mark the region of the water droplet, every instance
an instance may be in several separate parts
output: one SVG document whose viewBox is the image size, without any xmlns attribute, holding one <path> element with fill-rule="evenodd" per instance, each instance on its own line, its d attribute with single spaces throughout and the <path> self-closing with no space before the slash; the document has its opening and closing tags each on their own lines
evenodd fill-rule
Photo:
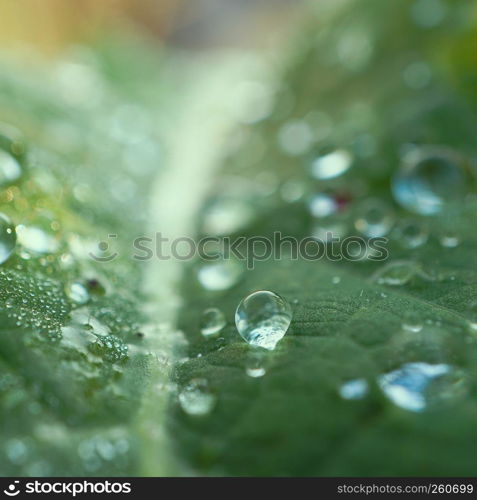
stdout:
<svg viewBox="0 0 477 500">
<path fill-rule="evenodd" d="M 308 204 L 309 210 L 311 215 L 318 218 L 330 216 L 336 213 L 339 207 L 337 201 L 331 196 L 325 193 L 320 193 L 313 196 L 310 200 Z"/>
<path fill-rule="evenodd" d="M 39 254 L 50 253 L 54 253 L 58 248 L 58 243 L 56 239 L 41 229 L 36 227 L 27 227 L 23 225 L 17 226 L 18 241 L 22 246 L 28 250 Z"/>
<path fill-rule="evenodd" d="M 464 311 L 463 311 L 465 315 L 469 322 L 469 326 L 472 331 L 473 332 L 477 332 L 477 301 L 473 300 L 468 304 L 467 304 Z"/>
<path fill-rule="evenodd" d="M 314 177 L 321 180 L 334 178 L 343 175 L 351 166 L 353 161 L 352 156 L 348 151 L 342 150 L 337 150 L 320 156 L 314 159 L 311 165 L 311 172 Z"/>
<path fill-rule="evenodd" d="M 246 342 L 252 345 L 265 348 L 271 350 L 275 349 L 276 345 L 284 336 L 290 325 L 292 317 L 292 311 L 288 302 L 278 295 L 270 291 L 257 291 L 249 295 L 242 300 L 237 308 L 235 315 L 235 320 L 238 332 Z"/>
<path fill-rule="evenodd" d="M 401 286 L 407 284 L 416 274 L 419 270 L 420 266 L 414 262 L 402 260 L 404 261 L 398 261 L 387 263 L 373 275 L 373 280 L 380 284 L 395 286 Z"/>
<path fill-rule="evenodd" d="M 427 63 L 419 61 L 420 62 L 414 62 L 410 64 L 404 69 L 403 74 L 403 79 L 405 83 L 408 87 L 413 89 L 418 90 L 422 89 L 428 86 L 430 82 L 432 77 L 432 73 L 431 68 Z"/>
<path fill-rule="evenodd" d="M 314 138 L 312 128 L 303 120 L 294 120 L 283 125 L 280 129 L 278 135 L 278 142 L 282 150 L 292 156 L 297 156 L 307 152 L 311 147 Z"/>
<path fill-rule="evenodd" d="M 266 370 L 265 363 L 266 359 L 263 353 L 259 352 L 251 352 L 248 356 L 246 360 L 245 370 L 247 375 L 253 378 L 258 378 L 262 377 L 266 374 Z"/>
<path fill-rule="evenodd" d="M 219 236 L 232 234 L 248 225 L 254 216 L 254 212 L 252 204 L 239 197 L 227 196 L 220 196 L 211 203 L 205 210 L 203 222 L 203 229 L 206 234 Z"/>
<path fill-rule="evenodd" d="M 14 182 L 20 178 L 22 174 L 22 169 L 19 163 L 12 155 L 1 149 L 0 150 L 0 185 L 4 186 L 10 184 Z"/>
<path fill-rule="evenodd" d="M 293 203 L 299 201 L 303 196 L 306 190 L 304 183 L 300 180 L 290 179 L 283 184 L 280 189 L 281 196 L 285 202 L 289 203 Z"/>
<path fill-rule="evenodd" d="M 382 237 L 389 233 L 394 223 L 394 217 L 391 208 L 385 203 L 380 200 L 370 200 L 360 205 L 359 210 L 360 214 L 355 222 L 355 226 L 358 231 L 367 237 L 372 238 Z"/>
<path fill-rule="evenodd" d="M 429 235 L 429 230 L 426 224 L 419 221 L 413 221 L 411 220 L 402 222 L 397 229 L 396 234 L 397 237 L 402 246 L 406 248 L 411 249 L 417 248 L 423 245 L 427 242 Z"/>
<path fill-rule="evenodd" d="M 402 408 L 411 411 L 420 412 L 426 409 L 430 403 L 441 401 L 459 393 L 461 377 L 452 378 L 452 366 L 445 364 L 430 364 L 422 362 L 414 362 L 402 365 L 402 367 L 389 373 L 379 376 L 377 380 L 378 384 L 385 394 L 393 403 Z"/>
<path fill-rule="evenodd" d="M 324 242 L 332 242 L 337 239 L 344 237 L 347 233 L 348 229 L 346 223 L 332 217 L 329 219 L 325 219 L 324 221 L 316 222 L 311 229 L 311 237 L 319 241 Z"/>
<path fill-rule="evenodd" d="M 217 261 L 203 263 L 197 272 L 197 278 L 201 285 L 207 290 L 214 291 L 226 290 L 236 284 L 242 276 L 243 270 L 241 263 L 234 259 L 225 259 Z"/>
<path fill-rule="evenodd" d="M 339 392 L 340 396 L 344 399 L 353 400 L 362 399 L 368 392 L 368 382 L 364 379 L 355 379 L 349 381 L 340 386 Z"/>
<path fill-rule="evenodd" d="M 74 302 L 81 305 L 86 304 L 90 300 L 90 296 L 88 291 L 81 282 L 74 282 L 67 285 L 66 289 L 66 293 L 69 298 Z"/>
<path fill-rule="evenodd" d="M 10 256 L 12 254 L 16 244 L 17 237 L 16 233 L 15 228 L 10 219 L 4 214 L 0 213 L 0 264 L 3 264 Z"/>
<path fill-rule="evenodd" d="M 402 324 L 402 328 L 406 331 L 413 333 L 417 333 L 421 331 L 423 327 L 422 321 L 419 314 L 414 311 L 405 311 Z"/>
<path fill-rule="evenodd" d="M 393 179 L 392 184 L 393 194 L 397 202 L 410 211 L 425 215 L 431 215 L 440 212 L 445 204 L 453 202 L 460 202 L 464 198 L 469 186 L 470 171 L 461 157 L 451 150 L 437 147 L 424 147 L 422 148 L 413 148 L 404 155 L 400 169 Z"/>
<path fill-rule="evenodd" d="M 458 246 L 460 241 L 459 237 L 456 233 L 452 232 L 447 232 L 441 235 L 440 234 L 439 240 L 440 244 L 445 248 L 454 248 Z"/>
<path fill-rule="evenodd" d="M 334 276 L 332 279 L 332 283 L 335 284 L 339 284 L 341 281 L 341 277 L 337 276 Z"/>
<path fill-rule="evenodd" d="M 447 5 L 440 0 L 416 0 L 411 8 L 411 16 L 414 21 L 419 27 L 427 29 L 438 26 L 444 19 L 447 13 Z"/>
<path fill-rule="evenodd" d="M 200 329 L 203 336 L 206 337 L 214 336 L 220 332 L 226 324 L 226 322 L 223 312 L 216 308 L 210 308 L 203 311 L 201 320 L 200 325 Z"/>
<path fill-rule="evenodd" d="M 113 335 L 107 335 L 107 336 L 96 337 L 96 341 L 88 345 L 88 349 L 93 353 L 112 363 L 123 361 L 128 358 L 128 346 L 119 338 Z"/>
<path fill-rule="evenodd" d="M 183 388 L 179 395 L 179 402 L 184 412 L 193 416 L 201 416 L 206 415 L 211 412 L 216 403 L 216 396 L 210 391 L 207 380 L 203 379 L 193 379 Z"/>
</svg>

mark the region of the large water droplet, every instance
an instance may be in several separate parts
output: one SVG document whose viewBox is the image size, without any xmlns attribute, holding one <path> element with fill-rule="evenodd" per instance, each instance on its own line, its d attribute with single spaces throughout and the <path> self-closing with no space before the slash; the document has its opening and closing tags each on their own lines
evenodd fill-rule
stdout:
<svg viewBox="0 0 477 500">
<path fill-rule="evenodd" d="M 10 256 L 12 254 L 15 247 L 17 237 L 16 235 L 15 228 L 10 219 L 4 214 L 0 213 L 0 264 L 3 264 Z"/>
<path fill-rule="evenodd" d="M 403 158 L 400 169 L 393 179 L 392 184 L 392 189 L 395 199 L 405 208 L 416 213 L 427 215 L 438 213 L 446 203 L 461 202 L 468 190 L 470 178 L 470 170 L 461 157 L 451 150 L 437 147 L 426 147 L 421 149 L 415 148 L 408 152 Z"/>
<path fill-rule="evenodd" d="M 394 404 L 409 411 L 420 412 L 426 409 L 429 404 L 447 399 L 461 392 L 460 381 L 462 379 L 452 377 L 452 366 L 445 364 L 430 364 L 422 362 L 406 363 L 400 368 L 396 370 L 378 377 L 378 383 L 385 394 Z M 432 388 L 435 383 L 436 387 Z"/>
<path fill-rule="evenodd" d="M 350 153 L 344 150 L 336 150 L 330 153 L 322 155 L 313 160 L 311 167 L 311 172 L 314 177 L 318 179 L 331 179 L 342 175 L 351 167 L 353 159 Z"/>
<path fill-rule="evenodd" d="M 207 380 L 203 379 L 193 379 L 183 388 L 179 395 L 179 402 L 184 412 L 190 415 L 197 416 L 207 415 L 214 408 L 216 401 L 216 396 L 210 391 Z"/>
<path fill-rule="evenodd" d="M 270 291 L 258 291 L 249 295 L 242 300 L 237 308 L 235 315 L 235 321 L 239 333 L 245 341 L 252 345 L 262 347 L 271 350 L 275 349 L 277 343 L 282 339 L 290 325 L 292 317 L 292 311 L 288 302 L 278 295 Z"/>
<path fill-rule="evenodd" d="M 216 308 L 209 308 L 203 311 L 200 324 L 200 328 L 201 332 L 204 337 L 210 337 L 215 335 L 219 333 L 226 324 L 226 322 L 223 312 Z"/>
</svg>

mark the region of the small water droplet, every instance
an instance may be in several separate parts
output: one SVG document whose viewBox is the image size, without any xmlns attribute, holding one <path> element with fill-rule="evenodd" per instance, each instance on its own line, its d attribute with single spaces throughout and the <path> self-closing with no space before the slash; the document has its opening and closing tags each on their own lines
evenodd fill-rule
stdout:
<svg viewBox="0 0 477 500">
<path fill-rule="evenodd" d="M 283 151 L 292 156 L 297 156 L 307 152 L 311 147 L 314 138 L 312 128 L 303 120 L 294 120 L 284 124 L 280 129 L 278 135 L 278 141 L 279 145 Z"/>
<path fill-rule="evenodd" d="M 17 226 L 18 242 L 26 249 L 32 252 L 39 253 L 37 254 L 54 253 L 58 248 L 58 243 L 56 239 L 41 229 L 36 227 L 27 227 L 23 225 Z"/>
<path fill-rule="evenodd" d="M 445 233 L 440 235 L 439 240 L 440 243 L 442 247 L 447 248 L 454 248 L 458 246 L 460 241 L 459 237 L 456 233 L 452 232 L 447 232 Z"/>
<path fill-rule="evenodd" d="M 419 90 L 424 88 L 428 86 L 432 78 L 432 71 L 430 65 L 425 62 L 418 61 L 410 64 L 404 69 L 402 74 L 404 82 L 408 87 L 412 89 Z"/>
<path fill-rule="evenodd" d="M 197 276 L 198 280 L 203 287 L 208 290 L 213 291 L 227 290 L 237 283 L 242 276 L 243 270 L 241 263 L 233 259 L 224 259 L 216 261 L 206 262 L 201 265 L 197 272 Z"/>
<path fill-rule="evenodd" d="M 194 416 L 201 416 L 209 414 L 212 410 L 216 403 L 216 397 L 210 390 L 207 380 L 203 379 L 193 379 L 183 388 L 178 397 L 181 407 L 185 413 Z"/>
<path fill-rule="evenodd" d="M 321 180 L 334 178 L 343 175 L 351 167 L 353 159 L 351 154 L 348 151 L 340 149 L 320 156 L 314 159 L 311 165 L 311 172 L 314 177 Z"/>
<path fill-rule="evenodd" d="M 380 200 L 369 200 L 359 208 L 359 214 L 355 222 L 355 228 L 362 234 L 370 238 L 375 238 L 385 236 L 391 229 L 394 223 L 394 216 L 390 207 L 385 203 Z"/>
<path fill-rule="evenodd" d="M 14 226 L 9 218 L 4 214 L 0 213 L 0 264 L 3 264 L 12 254 L 16 244 L 17 239 L 17 235 Z"/>
<path fill-rule="evenodd" d="M 404 261 L 395 261 L 386 264 L 373 275 L 372 279 L 379 284 L 382 284 L 392 286 L 401 286 L 407 284 L 418 272 L 420 268 L 415 262 L 402 260 Z"/>
<path fill-rule="evenodd" d="M 341 277 L 337 276 L 334 276 L 332 279 L 332 283 L 335 284 L 339 284 L 341 281 Z"/>
<path fill-rule="evenodd" d="M 396 235 L 399 241 L 404 248 L 412 249 L 417 248 L 425 244 L 429 237 L 429 230 L 426 224 L 419 221 L 408 220 L 400 223 L 396 231 Z"/>
<path fill-rule="evenodd" d="M 440 212 L 446 203 L 462 201 L 468 191 L 470 172 L 469 168 L 458 154 L 451 150 L 443 148 L 429 146 L 420 148 L 414 147 L 404 155 L 400 169 L 393 179 L 392 184 L 393 194 L 397 202 L 410 211 L 424 215 L 431 215 Z"/>
<path fill-rule="evenodd" d="M 0 185 L 4 186 L 11 184 L 20 178 L 22 174 L 22 169 L 19 163 L 12 155 L 1 149 L 0 150 Z"/>
<path fill-rule="evenodd" d="M 90 300 L 90 296 L 88 291 L 81 282 L 73 282 L 68 284 L 66 288 L 66 293 L 69 298 L 74 302 L 81 305 L 86 304 Z"/>
<path fill-rule="evenodd" d="M 347 382 L 341 385 L 339 392 L 340 396 L 344 399 L 353 400 L 362 399 L 368 392 L 368 382 L 364 379 L 355 379 Z"/>
<path fill-rule="evenodd" d="M 219 309 L 215 308 L 209 308 L 203 311 L 200 323 L 200 328 L 201 332 L 204 337 L 210 337 L 215 335 L 219 333 L 223 328 L 226 324 L 225 316 Z"/>
<path fill-rule="evenodd" d="M 310 213 L 313 217 L 319 218 L 331 216 L 337 212 L 339 207 L 337 202 L 331 195 L 324 193 L 318 193 L 311 198 L 308 204 L 309 209 Z"/>
<path fill-rule="evenodd" d="M 464 312 L 469 321 L 469 326 L 472 331 L 475 332 L 477 331 L 477 301 L 473 300 L 470 304 L 467 305 Z"/>
<path fill-rule="evenodd" d="M 206 209 L 204 214 L 203 225 L 204 232 L 210 235 L 221 236 L 233 233 L 243 228 L 253 220 L 254 216 L 254 211 L 251 203 L 239 196 L 220 196 L 214 199 Z"/>
<path fill-rule="evenodd" d="M 245 370 L 247 375 L 253 378 L 258 378 L 263 377 L 266 373 L 266 368 L 265 364 L 266 358 L 264 353 L 258 352 L 250 352 L 246 360 Z"/>
<path fill-rule="evenodd" d="M 404 313 L 402 325 L 403 330 L 413 333 L 417 333 L 421 331 L 423 327 L 423 323 L 420 316 L 417 312 L 413 311 L 408 311 Z"/>
<path fill-rule="evenodd" d="M 275 293 L 270 291 L 257 291 L 249 295 L 242 300 L 238 306 L 235 315 L 235 320 L 238 332 L 246 342 L 252 345 L 265 348 L 271 350 L 275 349 L 276 345 L 284 336 L 290 325 L 292 317 L 292 311 L 288 302 L 284 299 Z"/>
<path fill-rule="evenodd" d="M 416 0 L 411 7 L 411 16 L 417 26 L 426 29 L 434 28 L 435 27 L 442 23 L 447 14 L 447 5 L 441 0 Z"/>
</svg>

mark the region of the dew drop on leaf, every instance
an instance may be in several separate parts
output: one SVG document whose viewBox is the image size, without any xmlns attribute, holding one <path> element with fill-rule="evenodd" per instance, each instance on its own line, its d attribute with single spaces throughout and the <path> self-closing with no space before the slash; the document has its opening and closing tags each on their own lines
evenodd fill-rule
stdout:
<svg viewBox="0 0 477 500">
<path fill-rule="evenodd" d="M 35 253 L 41 254 L 54 253 L 58 248 L 58 243 L 55 238 L 41 229 L 36 227 L 27 227 L 23 225 L 19 225 L 17 228 L 18 237 L 18 241 L 22 246 L 24 248 Z"/>
<path fill-rule="evenodd" d="M 413 212 L 424 215 L 431 215 L 440 212 L 446 203 L 458 202 L 464 198 L 468 191 L 470 175 L 463 159 L 456 153 L 449 149 L 434 147 L 416 147 L 407 152 L 404 156 L 399 170 L 392 180 L 392 192 L 397 202 L 405 208 Z"/>
<path fill-rule="evenodd" d="M 10 257 L 14 250 L 16 244 L 17 238 L 15 228 L 10 219 L 4 214 L 0 213 L 0 264 L 2 264 Z"/>
<path fill-rule="evenodd" d="M 76 282 L 69 283 L 66 288 L 66 294 L 71 300 L 77 304 L 81 305 L 85 304 L 90 300 L 90 296 L 88 291 L 81 282 L 74 281 Z"/>
<path fill-rule="evenodd" d="M 452 232 L 447 232 L 440 235 L 439 240 L 440 243 L 442 247 L 447 248 L 454 248 L 458 246 L 460 241 L 459 237 L 456 233 Z"/>
<path fill-rule="evenodd" d="M 426 224 L 419 221 L 405 220 L 396 228 L 396 236 L 400 243 L 405 248 L 412 249 L 417 248 L 423 245 L 428 241 L 429 235 L 429 230 Z"/>
<path fill-rule="evenodd" d="M 403 330 L 413 333 L 417 333 L 421 331 L 423 327 L 423 323 L 418 313 L 413 311 L 408 311 L 404 313 L 402 324 Z"/>
<path fill-rule="evenodd" d="M 290 325 L 292 317 L 292 311 L 288 302 L 277 294 L 270 291 L 256 291 L 244 298 L 238 306 L 235 315 L 235 320 L 238 332 L 246 342 L 252 345 L 268 349 L 273 350 L 286 333 Z"/>
<path fill-rule="evenodd" d="M 222 330 L 226 323 L 225 317 L 221 310 L 214 308 L 209 308 L 203 311 L 200 323 L 200 329 L 203 336 L 207 338 L 213 336 L 217 334 Z"/>
<path fill-rule="evenodd" d="M 13 156 L 6 152 L 0 149 L 0 185 L 4 186 L 10 184 L 16 181 L 21 177 L 22 173 L 22 169 L 19 163 Z"/>
<path fill-rule="evenodd" d="M 181 408 L 186 413 L 193 416 L 203 416 L 209 414 L 216 404 L 216 397 L 210 390 L 207 380 L 203 379 L 193 379 L 183 388 L 178 397 Z"/>
<path fill-rule="evenodd" d="M 359 209 L 359 214 L 355 221 L 355 228 L 363 235 L 370 238 L 375 238 L 385 236 L 392 229 L 394 222 L 394 217 L 391 208 L 385 203 L 379 200 L 369 200 L 362 205 Z"/>
<path fill-rule="evenodd" d="M 242 265 L 238 261 L 231 259 L 222 259 L 224 260 L 203 263 L 197 270 L 197 279 L 204 289 L 211 291 L 227 290 L 237 283 L 241 277 L 243 273 Z"/>
<path fill-rule="evenodd" d="M 313 177 L 321 180 L 330 179 L 341 176 L 351 167 L 353 160 L 352 156 L 347 150 L 335 150 L 335 151 L 319 156 L 312 161 L 311 168 L 311 173 Z"/>
<path fill-rule="evenodd" d="M 263 377 L 266 373 L 266 359 L 263 352 L 251 352 L 247 357 L 245 365 L 245 371 L 248 376 L 254 378 L 258 378 Z"/>
<path fill-rule="evenodd" d="M 341 385 L 339 392 L 340 395 L 343 399 L 352 400 L 362 399 L 368 392 L 368 382 L 364 379 L 354 379 L 348 381 Z"/>
<path fill-rule="evenodd" d="M 462 379 L 457 373 L 453 373 L 453 367 L 447 364 L 430 364 L 423 362 L 414 362 L 402 365 L 399 369 L 379 376 L 377 381 L 384 394 L 396 405 L 409 411 L 418 412 L 424 411 L 429 405 L 447 400 L 462 393 Z"/>
<path fill-rule="evenodd" d="M 379 284 L 394 286 L 401 286 L 407 284 L 416 274 L 419 270 L 419 266 L 415 262 L 402 260 L 404 261 L 398 261 L 387 263 L 373 275 L 373 280 Z"/>
</svg>

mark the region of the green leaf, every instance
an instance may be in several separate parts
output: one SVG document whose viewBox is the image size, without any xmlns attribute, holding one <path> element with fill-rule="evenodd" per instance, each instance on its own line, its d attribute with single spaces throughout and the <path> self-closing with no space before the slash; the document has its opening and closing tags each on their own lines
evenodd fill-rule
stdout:
<svg viewBox="0 0 477 500">
<path fill-rule="evenodd" d="M 369 259 L 333 262 L 325 258 L 312 262 L 283 255 L 280 259 L 257 263 L 238 284 L 224 292 L 209 292 L 190 278 L 202 263 L 198 262 L 185 274 L 180 325 L 189 341 L 188 357 L 174 371 L 179 391 L 192 380 L 205 379 L 216 396 L 217 406 L 206 416 L 187 415 L 177 401 L 171 405 L 169 428 L 183 460 L 201 474 L 269 476 L 362 475 L 471 475 L 476 411 L 476 339 L 472 324 L 476 291 L 476 207 L 473 201 L 446 207 L 436 218 L 409 213 L 392 200 L 390 179 L 399 166 L 403 144 L 434 145 L 454 148 L 472 161 L 475 157 L 475 109 L 472 100 L 459 91 L 446 69 L 457 64 L 440 51 L 471 37 L 473 27 L 465 20 L 473 6 L 468 2 L 444 3 L 447 18 L 433 28 L 422 28 L 413 20 L 415 2 L 352 2 L 340 12 L 313 18 L 281 82 L 272 114 L 256 125 L 239 127 L 242 146 L 228 156 L 203 212 L 202 227 L 207 229 L 207 207 L 230 195 L 245 207 L 253 202 L 254 216 L 250 225 L 238 228 L 233 236 L 272 236 L 275 230 L 301 239 L 310 236 L 314 224 L 306 205 L 315 192 L 346 193 L 351 200 L 341 216 L 321 221 L 322 226 L 339 223 L 346 227 L 344 236 L 359 235 L 354 224 L 361 214 L 363 200 L 377 199 L 389 204 L 394 227 L 387 245 L 389 257 L 385 263 Z M 234 313 L 239 301 L 254 290 L 272 290 L 289 300 L 294 311 L 291 327 L 275 351 L 264 354 L 265 376 L 256 379 L 247 375 L 245 367 L 254 350 L 243 342 L 234 325 Z M 319 140 L 318 148 L 342 148 L 352 152 L 354 160 L 352 170 L 333 181 L 317 181 L 309 177 L 309 165 L 316 151 L 294 155 L 279 145 L 283 127 L 296 122 L 314 127 L 325 119 L 331 128 L 325 140 Z M 379 384 L 382 376 L 411 363 L 448 364 L 454 375 L 431 395 L 423 412 L 412 411 L 389 398 Z M 228 322 L 218 339 L 203 340 L 199 327 L 201 312 L 215 306 L 224 312 Z M 429 229 L 429 242 L 414 249 L 407 248 L 398 227 L 410 220 Z M 407 85 L 402 72 L 416 60 L 429 66 L 433 78 L 421 88 Z M 342 384 L 355 379 L 365 379 L 370 390 L 363 399 L 347 400 L 339 396 Z M 391 263 L 404 263 L 407 278 L 398 286 L 388 286 L 378 281 Z M 303 189 L 304 194 L 298 201 L 286 202 L 279 195 L 291 181 Z M 452 78 L 464 80 L 476 71 L 466 66 L 469 75 L 453 71 Z M 418 323 L 417 332 L 405 327 L 409 318 Z M 446 246 L 445 237 L 456 237 L 456 247 Z M 276 187 L 270 195 L 265 180 Z M 253 145 L 264 144 L 261 156 Z"/>
</svg>

